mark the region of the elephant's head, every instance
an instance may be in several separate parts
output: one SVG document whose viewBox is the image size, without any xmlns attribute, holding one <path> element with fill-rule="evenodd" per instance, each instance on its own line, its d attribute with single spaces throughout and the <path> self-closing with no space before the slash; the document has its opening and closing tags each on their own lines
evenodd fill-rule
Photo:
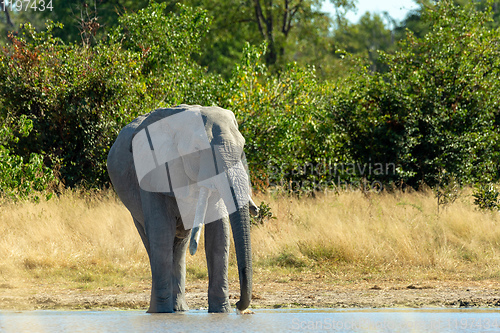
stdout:
<svg viewBox="0 0 500 333">
<path fill-rule="evenodd" d="M 245 310 L 250 303 L 252 284 L 252 270 L 249 207 L 256 209 L 251 199 L 251 189 L 243 150 L 244 139 L 239 130 L 233 112 L 219 108 L 182 105 L 172 109 L 157 110 L 154 116 L 148 116 L 147 120 L 139 126 L 132 142 L 135 167 L 140 186 L 143 190 L 175 195 L 184 225 L 187 230 L 193 228 L 190 250 L 192 254 L 196 251 L 200 226 L 228 216 L 231 224 L 237 257 L 241 291 L 241 297 L 237 305 L 239 310 Z"/>
</svg>

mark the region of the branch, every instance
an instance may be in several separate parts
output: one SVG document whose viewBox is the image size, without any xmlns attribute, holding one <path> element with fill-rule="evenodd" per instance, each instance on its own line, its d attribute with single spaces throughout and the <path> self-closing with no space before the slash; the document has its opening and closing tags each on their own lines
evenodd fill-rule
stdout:
<svg viewBox="0 0 500 333">
<path fill-rule="evenodd" d="M 258 26 L 260 32 L 263 38 L 265 38 L 265 36 L 262 25 L 261 20 L 265 20 L 264 15 L 263 17 L 262 9 L 260 4 L 260 0 L 254 0 L 255 13 L 256 19 Z"/>
<path fill-rule="evenodd" d="M 288 19 L 289 5 L 289 0 L 285 0 L 285 8 L 283 18 L 282 31 L 286 36 L 287 32 L 286 33 L 287 29 L 286 30 L 288 23 L 287 24 Z"/>
<path fill-rule="evenodd" d="M 267 19 L 265 20 L 268 38 L 269 42 L 273 42 L 273 17 L 272 12 L 273 4 L 273 0 L 268 0 L 268 5 L 266 9 L 267 15 Z"/>
<path fill-rule="evenodd" d="M 0 8 L 3 9 L 4 9 L 6 17 L 7 24 L 13 28 L 14 28 L 14 25 L 10 17 L 10 15 L 8 11 L 8 6 L 5 5 L 5 0 L 0 0 Z"/>
<path fill-rule="evenodd" d="M 303 0 L 300 0 L 297 5 L 295 5 L 291 10 L 285 9 L 291 14 L 287 15 L 289 14 L 285 15 L 288 16 L 288 20 L 285 26 L 285 21 L 284 24 L 282 32 L 287 36 L 292 26 L 291 27 L 291 23 L 294 17 L 298 11 L 300 9 L 303 2 Z M 287 0 L 285 1 L 289 2 Z M 289 3 L 285 4 L 288 5 L 288 4 Z M 289 6 L 285 7 L 288 8 L 288 7 Z"/>
<path fill-rule="evenodd" d="M 211 28 L 211 31 L 216 31 L 223 30 L 229 27 L 234 27 L 235 24 L 246 23 L 251 22 L 255 22 L 255 20 L 251 18 L 247 19 L 231 20 L 228 20 L 226 24 L 220 25 L 221 26 Z"/>
</svg>

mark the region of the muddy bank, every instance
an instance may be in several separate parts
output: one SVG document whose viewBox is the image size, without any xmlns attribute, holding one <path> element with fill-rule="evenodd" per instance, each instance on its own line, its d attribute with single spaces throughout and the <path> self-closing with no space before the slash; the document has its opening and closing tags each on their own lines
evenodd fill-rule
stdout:
<svg viewBox="0 0 500 333">
<path fill-rule="evenodd" d="M 348 286 L 334 286 L 310 282 L 304 283 L 278 283 L 274 282 L 264 283 L 255 286 L 252 304 L 254 308 L 311 307 L 322 308 L 349 308 L 420 307 L 500 307 L 500 284 L 496 282 L 452 282 L 442 283 L 434 281 L 415 284 L 406 284 L 382 283 L 378 284 L 360 283 Z M 149 302 L 149 291 L 145 290 L 141 292 L 124 292 L 119 290 L 93 291 L 69 290 L 31 290 L 27 292 L 5 286 L 0 286 L 0 309 L 19 310 L 50 309 L 147 309 Z M 200 282 L 187 287 L 187 301 L 191 309 L 207 309 L 207 284 Z M 235 303 L 238 298 L 238 284 L 232 284 L 230 290 L 231 301 Z"/>
</svg>

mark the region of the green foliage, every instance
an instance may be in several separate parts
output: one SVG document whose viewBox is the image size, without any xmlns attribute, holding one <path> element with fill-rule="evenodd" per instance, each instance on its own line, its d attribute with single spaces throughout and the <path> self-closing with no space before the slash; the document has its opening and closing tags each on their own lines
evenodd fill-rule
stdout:
<svg viewBox="0 0 500 333">
<path fill-rule="evenodd" d="M 430 32 L 421 39 L 409 32 L 406 39 L 400 43 L 398 51 L 392 55 L 382 53 L 382 61 L 389 67 L 389 72 L 384 74 L 367 72 L 366 67 L 360 66 L 342 85 L 332 99 L 331 114 L 339 131 L 344 130 L 344 141 L 354 159 L 358 162 L 396 163 L 398 173 L 381 175 L 384 181 L 395 181 L 400 179 L 413 186 L 425 183 L 434 187 L 438 182 L 439 171 L 444 170 L 455 175 L 459 182 L 470 182 L 483 176 L 498 177 L 498 170 L 489 167 L 498 163 L 498 110 L 500 51 L 497 46 L 500 40 L 499 32 L 488 28 L 486 24 L 490 19 L 490 11 L 478 12 L 471 5 L 460 9 L 446 0 L 425 12 L 424 19 L 431 24 Z"/>
<path fill-rule="evenodd" d="M 244 52 L 244 56 L 240 64 L 234 70 L 225 106 L 235 112 L 240 124 L 240 130 L 246 140 L 246 152 L 250 169 L 252 173 L 252 182 L 260 189 L 269 186 L 269 182 L 276 184 L 293 179 L 302 186 L 304 182 L 320 182 L 322 175 L 298 170 L 308 164 L 323 164 L 337 156 L 338 152 L 335 136 L 323 121 L 325 117 L 326 91 L 331 88 L 326 84 L 318 81 L 312 68 L 302 68 L 293 63 L 288 65 L 279 75 L 272 75 L 262 61 L 262 57 L 266 49 L 265 45 L 254 47 L 248 45 Z"/>
<path fill-rule="evenodd" d="M 125 15 L 119 18 L 119 29 L 113 38 L 118 40 L 123 38 L 122 46 L 137 53 L 141 53 L 146 59 L 143 69 L 144 72 L 153 72 L 158 71 L 164 66 L 170 66 L 175 62 L 186 62 L 190 60 L 190 54 L 199 52 L 199 43 L 208 30 L 209 20 L 205 10 L 199 9 L 192 9 L 179 4 L 179 13 L 166 13 L 166 3 L 156 3 L 152 1 L 150 5 L 136 13 Z"/>
<path fill-rule="evenodd" d="M 196 57 L 201 65 L 207 66 L 210 71 L 222 74 L 226 78 L 230 78 L 232 70 L 244 54 L 245 43 L 256 45 L 264 43 L 268 44 L 268 50 L 262 60 L 271 70 L 281 70 L 290 62 L 296 62 L 301 65 L 313 64 L 320 69 L 320 74 L 329 75 L 334 69 L 329 62 L 332 57 L 332 50 L 330 36 L 332 21 L 328 15 L 320 10 L 322 1 L 314 0 L 255 0 L 251 1 L 211 0 L 187 0 L 185 4 L 195 7 L 204 7 L 212 18 L 212 23 L 210 31 L 202 41 L 203 53 Z M 351 7 L 353 1 L 335 1 L 333 5 L 337 8 Z"/>
<path fill-rule="evenodd" d="M 52 196 L 48 191 L 52 185 L 56 183 L 54 172 L 50 169 L 44 166 L 42 154 L 30 153 L 28 161 L 19 156 L 12 154 L 6 146 L 9 142 L 14 143 L 20 141 L 18 136 L 25 137 L 31 132 L 33 126 L 32 121 L 25 116 L 21 116 L 16 124 L 7 121 L 0 128 L 0 197 L 8 197 L 14 199 L 25 199 L 31 197 L 36 200 L 40 199 L 37 194 L 44 193 L 47 200 Z M 19 133 L 16 136 L 15 132 Z"/>
<path fill-rule="evenodd" d="M 354 24 L 347 24 L 340 27 L 334 32 L 334 41 L 337 49 L 342 49 L 350 53 L 360 56 L 365 56 L 369 62 L 371 71 L 381 71 L 386 68 L 379 60 L 379 50 L 383 50 L 388 51 L 392 49 L 394 45 L 394 37 L 391 31 L 387 28 L 382 16 L 377 14 L 371 14 L 367 11 L 360 19 L 358 23 Z"/>
<path fill-rule="evenodd" d="M 247 43 L 243 49 L 230 54 L 243 54 L 226 79 L 202 67 L 195 61 L 203 58 L 211 19 L 207 11 L 182 5 L 171 6 L 154 2 L 138 12 L 125 13 L 107 32 L 94 33 L 95 17 L 84 23 L 82 44 L 65 43 L 54 35 L 60 25 L 50 23 L 39 33 L 28 23 L 0 51 L 0 119 L 6 121 L 1 159 L 10 162 L 2 164 L 3 187 L 11 190 L 22 183 L 28 188 L 46 189 L 51 180 L 49 170 L 59 168 L 60 176 L 67 186 L 99 187 L 108 184 L 105 164 L 108 151 L 120 129 L 138 115 L 159 107 L 181 104 L 219 105 L 234 111 L 246 143 L 246 151 L 252 182 L 259 190 L 275 184 L 290 192 L 312 192 L 336 185 L 336 181 L 398 183 L 417 187 L 425 183 L 438 188 L 438 199 L 451 200 L 444 191 L 467 182 L 497 180 L 499 158 L 499 72 L 500 66 L 499 31 L 491 28 L 491 10 L 479 11 L 472 5 L 463 8 L 445 1 L 421 11 L 428 28 L 420 36 L 409 32 L 396 47 L 381 17 L 366 15 L 357 26 L 343 25 L 345 46 L 355 53 L 368 55 L 364 61 L 338 54 L 335 60 L 319 69 L 322 74 L 332 65 L 340 73 L 352 69 L 346 78 L 333 82 L 320 78 L 315 67 L 302 65 L 287 61 L 287 50 L 297 48 L 304 56 L 308 43 L 300 44 L 298 36 L 308 36 L 304 28 L 324 19 L 308 9 L 313 2 L 301 3 L 304 27 L 290 30 L 288 38 L 279 38 L 257 47 Z M 270 51 L 279 53 L 284 62 L 272 67 L 268 65 Z M 17 121 L 33 124 L 31 131 L 21 131 L 11 125 Z M 308 28 L 328 54 L 324 38 Z M 242 44 L 246 37 L 234 44 L 223 46 L 234 51 Z M 19 177 L 5 178 L 12 168 L 18 170 Z M 443 172 L 454 176 L 454 182 L 442 178 Z M 240 30 L 238 36 L 252 36 L 249 30 Z M 397 48 L 393 54 L 373 50 Z M 210 64 L 224 53 L 219 48 Z M 341 164 L 341 175 L 331 168 Z M 337 2 L 344 7 L 352 2 Z M 212 17 L 219 25 L 221 17 Z M 271 213 L 263 207 L 263 214 Z"/>
<path fill-rule="evenodd" d="M 500 192 L 496 189 L 494 185 L 490 183 L 488 184 L 480 183 L 475 186 L 473 195 L 474 199 L 474 203 L 479 209 L 488 210 L 500 210 L 500 203 L 499 198 Z"/>
<path fill-rule="evenodd" d="M 57 25 L 49 23 L 45 31 L 37 33 L 31 25 L 25 25 L 19 37 L 12 37 L 12 43 L 2 49 L 0 71 L 0 93 L 3 103 L 2 118 L 10 117 L 16 119 L 24 115 L 33 122 L 33 130 L 30 135 L 20 139 L 13 150 L 17 155 L 27 157 L 32 153 L 45 154 L 51 159 L 49 166 L 55 166 L 54 158 L 62 163 L 60 171 L 66 185 L 73 186 L 83 181 L 99 186 L 107 182 L 105 162 L 107 153 L 119 128 L 133 118 L 144 103 L 140 98 L 140 92 L 145 89 L 137 79 L 140 73 L 140 58 L 135 54 L 121 50 L 119 45 L 113 44 L 107 45 L 103 43 L 91 48 L 63 44 L 59 39 L 52 37 L 52 31 Z"/>
<path fill-rule="evenodd" d="M 113 33 L 111 37 L 116 43 L 120 42 L 122 47 L 139 56 L 142 62 L 141 73 L 141 80 L 147 89 L 147 93 L 144 97 L 149 98 L 159 106 L 158 104 L 169 106 L 177 105 L 181 103 L 207 105 L 218 104 L 220 95 L 224 92 L 224 83 L 218 75 L 206 74 L 206 70 L 198 65 L 192 60 L 192 56 L 200 52 L 200 43 L 207 31 L 210 22 L 205 10 L 191 8 L 181 5 L 177 5 L 177 13 L 167 12 L 165 3 L 159 3 L 151 2 L 149 6 L 136 13 L 124 15 L 119 19 L 120 25 Z"/>
<path fill-rule="evenodd" d="M 263 223 L 272 219 L 277 219 L 273 214 L 271 210 L 271 207 L 263 201 L 262 201 L 260 205 L 258 207 L 258 215 L 254 217 L 255 216 L 251 216 L 251 223 L 254 225 L 258 225 L 265 224 Z"/>
<path fill-rule="evenodd" d="M 303 258 L 297 255 L 288 249 L 285 249 L 277 255 L 269 259 L 266 263 L 269 266 L 275 266 L 293 268 L 300 268 L 307 267 L 308 265 L 307 261 Z"/>
<path fill-rule="evenodd" d="M 99 187 L 108 183 L 106 164 L 107 153 L 120 129 L 138 115 L 152 110 L 161 105 L 173 105 L 181 103 L 204 104 L 215 104 L 222 82 L 215 76 L 205 75 L 204 70 L 190 60 L 190 54 L 197 51 L 197 45 L 207 22 L 203 11 L 183 8 L 180 15 L 163 15 L 164 5 L 154 4 L 136 14 L 124 15 L 121 20 L 123 26 L 106 39 L 101 40 L 94 44 L 65 44 L 53 35 L 53 29 L 62 26 L 48 22 L 46 31 L 38 32 L 28 23 L 24 26 L 19 37 L 11 36 L 12 43 L 2 49 L 0 55 L 0 92 L 2 108 L 0 117 L 17 119 L 24 115 L 33 122 L 33 131 L 10 148 L 13 153 L 27 160 L 31 153 L 43 154 L 50 169 L 60 162 L 60 176 L 67 186 L 83 185 L 89 187 Z"/>
<path fill-rule="evenodd" d="M 82 36 L 82 28 L 90 23 L 94 24 L 92 37 L 98 40 L 106 33 L 103 28 L 109 28 L 117 26 L 120 14 L 133 12 L 146 7 L 149 1 L 141 0 L 108 0 L 104 1 L 100 0 L 53 0 L 53 9 L 49 10 L 34 12 L 31 14 L 43 20 L 50 20 L 61 23 L 66 27 L 62 30 L 54 31 L 54 35 L 60 38 L 66 43 L 72 43 L 79 42 L 86 36 Z"/>
</svg>

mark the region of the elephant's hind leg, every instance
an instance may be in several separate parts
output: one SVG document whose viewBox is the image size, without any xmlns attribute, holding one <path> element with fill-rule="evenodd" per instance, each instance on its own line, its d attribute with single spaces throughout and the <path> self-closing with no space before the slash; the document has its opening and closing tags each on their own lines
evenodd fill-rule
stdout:
<svg viewBox="0 0 500 333">
<path fill-rule="evenodd" d="M 148 256 L 150 255 L 150 249 L 149 242 L 146 235 L 144 228 L 136 218 L 133 218 L 134 223 L 144 245 L 147 252 Z"/>
<path fill-rule="evenodd" d="M 208 299 L 209 307 L 208 312 L 228 312 L 232 309 L 229 302 L 228 287 L 228 266 L 229 242 L 229 222 L 227 218 L 212 222 L 205 225 L 205 248 L 208 270 L 209 278 Z"/>
</svg>

